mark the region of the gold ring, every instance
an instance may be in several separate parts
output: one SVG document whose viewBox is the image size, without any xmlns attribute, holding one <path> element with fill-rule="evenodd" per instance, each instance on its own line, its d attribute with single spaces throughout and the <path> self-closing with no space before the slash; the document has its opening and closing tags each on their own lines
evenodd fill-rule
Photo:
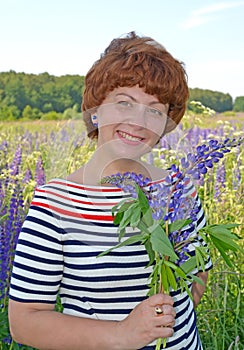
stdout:
<svg viewBox="0 0 244 350">
<path fill-rule="evenodd" d="M 163 310 L 159 307 L 155 307 L 155 311 L 156 315 L 162 315 L 163 314 Z"/>
</svg>

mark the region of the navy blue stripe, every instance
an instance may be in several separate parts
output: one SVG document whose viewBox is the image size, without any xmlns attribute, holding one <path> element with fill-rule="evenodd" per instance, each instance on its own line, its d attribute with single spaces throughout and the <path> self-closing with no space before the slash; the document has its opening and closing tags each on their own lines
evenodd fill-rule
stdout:
<svg viewBox="0 0 244 350">
<path fill-rule="evenodd" d="M 18 244 L 22 244 L 23 245 L 40 251 L 41 254 L 42 250 L 44 252 L 46 252 L 57 255 L 63 255 L 61 250 L 50 248 L 47 246 L 42 246 L 38 244 L 23 239 L 19 239 Z"/>
<path fill-rule="evenodd" d="M 13 264 L 15 268 L 16 267 L 25 271 L 29 271 L 38 274 L 52 276 L 58 276 L 62 275 L 63 269 L 61 270 L 54 270 L 56 271 L 50 270 L 52 271 L 42 269 L 38 269 L 31 266 L 29 266 L 19 263 L 15 261 L 14 262 Z"/>
<path fill-rule="evenodd" d="M 56 281 L 36 280 L 36 279 L 25 277 L 27 276 L 20 275 L 16 273 L 12 273 L 12 277 L 13 277 L 19 280 L 36 285 L 49 286 L 59 286 L 60 282 L 60 280 Z"/>
<path fill-rule="evenodd" d="M 68 274 L 64 272 L 63 275 L 63 279 L 67 278 L 71 280 L 74 280 L 84 282 L 97 282 L 116 281 L 121 281 L 125 280 L 125 281 L 129 280 L 142 279 L 146 279 L 149 277 L 150 273 L 137 274 L 121 275 L 98 276 L 80 276 L 69 274 Z"/>
<path fill-rule="evenodd" d="M 51 291 L 37 290 L 31 289 L 31 292 L 30 290 L 16 285 L 11 283 L 11 289 L 20 291 L 21 292 L 26 293 L 28 296 L 28 294 L 41 295 L 46 295 L 50 296 L 50 295 L 52 296 L 57 294 L 57 291 Z"/>
<path fill-rule="evenodd" d="M 29 260 L 51 265 L 59 265 L 63 266 L 63 260 L 55 260 L 44 258 L 40 256 L 29 254 L 22 251 L 17 250 L 15 254 L 17 255 L 15 256 L 19 256 Z M 43 250 L 45 251 L 45 249 L 40 249 Z M 41 252 L 40 253 L 41 255 Z"/>
<path fill-rule="evenodd" d="M 83 314 L 89 315 L 98 314 L 96 315 L 103 314 L 111 315 L 115 314 L 119 314 L 127 316 L 131 311 L 131 309 L 93 309 L 95 308 L 90 309 L 86 309 L 79 307 L 79 306 L 67 303 L 64 303 L 63 306 L 68 309 L 70 310 L 74 310 L 80 313 L 85 313 Z"/>
<path fill-rule="evenodd" d="M 48 203 L 52 203 L 67 207 L 70 210 L 81 210 L 90 211 L 94 212 L 94 208 L 90 208 L 86 205 L 84 203 L 83 207 L 82 205 L 79 205 L 75 202 L 71 202 L 73 201 L 69 198 L 65 199 L 73 204 L 67 204 L 67 202 L 62 201 L 52 198 L 49 197 L 47 198 L 43 196 L 39 195 L 38 194 L 35 198 L 35 202 L 38 199 L 44 199 L 48 201 Z M 108 207 L 108 208 L 105 207 L 101 209 L 97 208 L 96 207 L 96 212 L 111 212 L 111 208 Z"/>
<path fill-rule="evenodd" d="M 76 197 L 92 199 L 102 199 L 100 198 L 109 199 L 114 199 L 121 200 L 125 198 L 129 198 L 131 197 L 127 194 L 126 194 L 123 192 L 122 191 L 120 195 L 108 195 L 109 192 L 99 192 L 99 195 L 92 195 L 90 190 L 80 189 L 85 192 L 84 193 L 72 191 L 71 190 L 63 189 L 62 188 L 51 185 L 46 185 L 45 188 L 48 189 L 53 189 L 58 191 L 58 193 L 62 192 L 63 193 L 68 197 L 71 195 L 75 195 Z M 96 192 L 96 189 L 93 191 Z M 50 196 L 48 193 L 47 196 Z M 36 194 L 37 196 L 39 195 L 37 194 Z"/>
<path fill-rule="evenodd" d="M 26 217 L 26 220 L 24 221 L 28 222 L 35 223 L 45 228 L 49 228 L 50 230 L 60 234 L 64 233 L 64 232 L 63 228 L 56 226 L 45 220 L 43 220 L 37 217 L 35 217 L 30 214 Z M 53 242 L 59 242 L 55 237 L 49 236 L 46 235 L 39 231 L 34 230 L 29 228 L 24 225 L 22 230 L 25 232 L 32 234 L 32 232 L 38 236 L 39 237 L 43 237 Z M 32 207 L 32 210 L 36 210 L 38 212 L 42 212 L 47 210 L 39 207 Z M 53 218 L 53 215 L 49 215 L 52 216 Z M 49 211 L 46 212 L 49 213 Z"/>
<path fill-rule="evenodd" d="M 109 256 L 123 257 L 132 256 L 139 257 L 143 256 L 148 257 L 146 250 L 134 251 L 119 252 L 115 250 L 109 253 Z M 101 251 L 85 252 L 70 252 L 64 251 L 64 256 L 69 257 L 93 257 L 97 257 L 98 255 Z M 82 242 L 78 241 L 77 240 L 75 244 L 74 241 L 66 241 L 64 245 L 70 245 L 72 246 L 77 245 L 79 246 L 86 245 Z"/>
<path fill-rule="evenodd" d="M 127 263 L 117 262 L 119 263 L 112 262 L 93 264 L 71 264 L 64 261 L 64 266 L 70 269 L 78 270 L 82 271 L 83 270 L 91 270 L 110 269 L 114 269 L 119 268 L 128 269 L 141 267 L 145 267 L 147 266 L 147 262 L 137 262 L 131 263 L 133 262 Z"/>
<path fill-rule="evenodd" d="M 53 218 L 54 216 L 57 220 L 61 220 L 63 224 L 64 223 L 67 222 L 69 226 L 73 223 L 75 224 L 89 226 L 95 226 L 107 228 L 114 228 L 115 226 L 112 221 L 110 222 L 101 222 L 95 221 L 97 222 L 91 221 L 87 221 L 81 219 L 83 218 L 76 219 L 72 217 L 62 217 L 59 215 L 55 213 L 53 213 Z M 94 215 L 96 215 L 95 213 Z"/>
<path fill-rule="evenodd" d="M 65 294 L 61 294 L 60 297 L 64 298 L 66 297 L 80 302 L 81 303 L 97 303 L 106 304 L 108 303 L 108 299 L 107 298 L 103 298 L 95 297 L 97 298 L 89 297 L 85 296 L 81 297 Z M 133 302 L 139 303 L 144 300 L 145 300 L 145 296 L 141 296 L 133 297 L 128 296 L 122 297 L 123 296 L 119 296 L 116 298 L 111 298 L 110 296 L 109 301 L 111 303 L 120 303 L 118 304 L 125 303 L 131 303 L 129 302 L 135 303 Z M 104 295 L 101 292 L 100 296 Z"/>
<path fill-rule="evenodd" d="M 33 300 L 33 298 L 31 299 L 21 297 L 21 298 L 16 297 L 12 295 L 9 295 L 9 299 L 19 302 L 24 303 L 22 302 L 29 303 L 42 303 L 55 305 L 56 303 L 56 299 L 53 300 L 53 301 L 41 299 L 37 299 Z"/>
<path fill-rule="evenodd" d="M 101 288 L 97 288 L 93 286 L 88 287 L 82 286 L 82 287 L 70 285 L 69 284 L 61 283 L 60 289 L 61 288 L 65 288 L 68 290 L 75 290 L 80 291 L 82 288 L 82 292 L 91 292 L 96 293 L 94 292 L 101 293 L 111 293 L 122 292 L 139 291 L 137 290 L 144 291 L 148 291 L 148 287 L 144 285 L 123 286 L 117 287 L 119 286 L 113 287 L 106 287 L 106 288 L 102 286 Z"/>
</svg>

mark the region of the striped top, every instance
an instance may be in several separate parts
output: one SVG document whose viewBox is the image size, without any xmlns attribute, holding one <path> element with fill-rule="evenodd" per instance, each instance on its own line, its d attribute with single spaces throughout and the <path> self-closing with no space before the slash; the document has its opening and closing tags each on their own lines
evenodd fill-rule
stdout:
<svg viewBox="0 0 244 350">
<path fill-rule="evenodd" d="M 113 218 L 111 214 L 112 207 L 123 199 L 129 196 L 121 190 L 114 187 L 82 185 L 59 179 L 55 179 L 36 189 L 35 194 L 18 240 L 11 281 L 10 294 L 11 299 L 22 302 L 55 303 L 57 295 L 60 295 L 65 314 L 102 320 L 123 320 L 137 304 L 146 298 L 148 291 L 149 276 L 152 268 L 145 268 L 148 263 L 148 255 L 143 245 L 135 244 L 119 248 L 104 256 L 97 259 L 97 255 L 118 243 L 117 227 L 113 226 Z M 184 349 L 193 350 L 202 349 L 196 325 L 196 318 L 192 302 L 186 292 L 174 291 L 171 294 L 174 299 L 174 306 L 177 314 L 174 329 L 174 336 L 167 340 L 167 349 Z M 204 214 L 198 197 L 195 188 L 189 183 L 187 194 L 195 199 L 198 204 L 198 212 L 193 235 L 205 224 Z M 126 232 L 125 239 L 139 231 L 128 228 Z M 155 342 L 142 349 L 151 350 L 155 348 Z M 210 259 L 206 265 L 206 271 L 212 267 Z M 191 246 L 192 255 L 195 247 Z M 201 241 L 200 237 L 196 238 Z"/>
</svg>

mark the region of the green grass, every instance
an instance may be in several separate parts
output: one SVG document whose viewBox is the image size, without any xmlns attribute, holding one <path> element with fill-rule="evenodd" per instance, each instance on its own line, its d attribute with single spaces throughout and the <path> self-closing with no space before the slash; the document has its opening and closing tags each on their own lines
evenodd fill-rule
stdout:
<svg viewBox="0 0 244 350">
<path fill-rule="evenodd" d="M 94 144 L 83 138 L 84 126 L 80 121 L 46 122 L 37 121 L 30 123 L 0 123 L 0 143 L 5 140 L 9 145 L 9 150 L 6 156 L 1 155 L 0 164 L 1 171 L 0 180 L 3 180 L 7 173 L 6 163 L 12 161 L 16 147 L 20 142 L 23 148 L 21 173 L 16 176 L 15 181 L 21 184 L 26 203 L 26 211 L 34 189 L 35 183 L 34 178 L 35 166 L 37 159 L 41 154 L 48 179 L 54 175 L 62 177 L 72 172 L 88 160 L 94 149 Z M 244 272 L 244 265 L 243 256 L 233 256 L 234 268 L 228 268 L 215 252 L 212 258 L 214 265 L 213 269 L 209 272 L 209 282 L 204 296 L 197 310 L 198 326 L 204 350 L 244 350 L 244 317 L 243 296 L 244 288 L 243 284 Z M 209 180 L 199 192 L 209 223 L 223 223 L 236 222 L 240 224 L 236 232 L 242 239 L 244 235 L 243 229 L 244 223 L 244 187 L 243 183 L 244 173 L 244 150 L 228 155 L 225 165 L 226 175 L 225 187 L 221 188 L 219 199 L 215 199 L 216 173 L 209 174 Z M 197 116 L 187 116 L 184 121 L 185 129 L 196 125 L 203 129 L 210 128 L 216 131 L 223 129 L 227 135 L 234 130 L 231 125 L 235 125 L 237 135 L 243 131 L 244 115 L 237 115 L 233 116 L 218 116 L 214 118 L 204 118 Z M 0 312 L 0 350 L 14 350 L 20 348 L 14 343 L 9 345 L 1 341 L 1 335 L 8 326 L 6 317 L 7 305 Z M 22 183 L 27 166 L 31 169 L 34 180 L 24 187 Z M 238 169 L 242 175 L 242 182 L 236 190 L 233 186 L 233 175 Z M 33 137 L 32 150 L 23 136 L 27 130 L 33 135 L 38 132 L 38 137 Z M 157 150 L 154 163 L 161 164 L 160 155 L 160 150 Z M 69 138 L 68 142 L 62 140 L 64 132 Z M 169 163 L 174 157 L 173 150 L 170 154 Z M 35 149 L 35 143 L 38 138 L 39 148 Z M 6 196 L 7 202 L 11 195 L 11 191 Z M 22 345 L 21 350 L 31 349 Z M 243 239 L 241 243 L 244 249 Z M 53 137 L 50 136 L 53 131 Z M 60 304 L 57 309 L 60 310 Z"/>
</svg>

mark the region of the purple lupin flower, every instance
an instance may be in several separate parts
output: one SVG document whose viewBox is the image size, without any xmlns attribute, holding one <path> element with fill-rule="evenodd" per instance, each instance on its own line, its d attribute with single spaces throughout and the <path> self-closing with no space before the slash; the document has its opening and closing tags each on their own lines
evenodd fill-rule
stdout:
<svg viewBox="0 0 244 350">
<path fill-rule="evenodd" d="M 32 178 L 32 173 L 30 169 L 28 168 L 27 167 L 23 181 L 24 184 L 27 184 Z"/>
<path fill-rule="evenodd" d="M 22 156 L 22 150 L 20 145 L 19 145 L 16 150 L 13 161 L 12 162 L 10 166 L 10 175 L 14 176 L 18 175 L 19 171 L 19 168 L 21 164 Z"/>
<path fill-rule="evenodd" d="M 222 193 L 221 189 L 226 188 L 226 174 L 225 163 L 224 161 L 220 163 L 219 163 L 216 170 L 216 176 L 214 188 L 214 199 L 220 202 L 221 200 Z"/>
<path fill-rule="evenodd" d="M 44 185 L 46 180 L 45 173 L 43 165 L 43 162 L 41 156 L 39 156 L 38 161 L 37 159 L 35 174 L 34 178 L 36 182 L 36 187 Z"/>
<path fill-rule="evenodd" d="M 24 217 L 23 203 L 23 199 L 21 191 L 19 184 L 16 184 L 13 192 L 10 198 L 9 206 L 4 208 L 4 214 L 6 217 L 3 221 L 1 225 L 0 232 L 0 277 L 0 299 L 4 299 L 8 297 L 10 278 L 12 267 L 12 263 L 18 237 L 23 223 Z"/>
<path fill-rule="evenodd" d="M 232 185 L 234 190 L 238 190 L 239 189 L 242 182 L 241 167 L 241 160 L 240 156 L 237 156 L 237 162 L 235 168 L 234 166 L 232 181 Z M 237 150 L 237 154 L 240 154 L 240 147 L 238 147 Z"/>
</svg>

